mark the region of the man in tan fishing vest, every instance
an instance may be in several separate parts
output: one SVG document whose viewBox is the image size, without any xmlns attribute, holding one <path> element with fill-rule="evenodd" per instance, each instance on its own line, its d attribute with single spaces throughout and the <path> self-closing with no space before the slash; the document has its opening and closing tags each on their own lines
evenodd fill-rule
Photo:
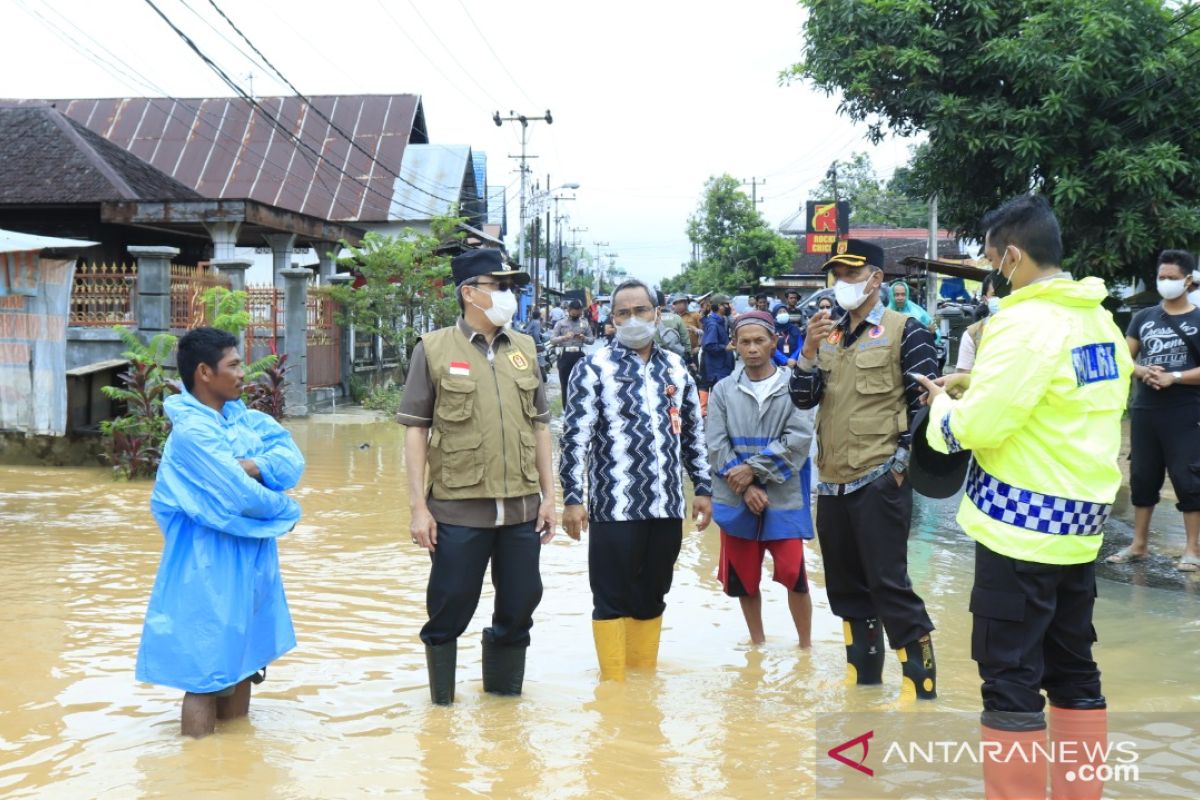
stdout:
<svg viewBox="0 0 1200 800">
<path fill-rule="evenodd" d="M 540 549 L 555 533 L 554 484 L 548 410 L 533 339 L 506 327 L 518 305 L 513 289 L 529 282 L 528 274 L 509 269 L 498 249 L 479 249 L 454 257 L 451 268 L 463 314 L 455 325 L 424 335 L 414 350 L 397 422 L 408 427 L 405 443 L 413 543 L 430 551 L 432 562 L 426 600 L 429 619 L 423 630 L 432 702 L 443 705 L 453 703 L 457 642 L 477 608 L 489 559 L 495 591 L 493 623 L 483 631 L 483 690 L 500 695 L 520 695 L 533 613 L 543 595 L 539 567 Z"/>
<path fill-rule="evenodd" d="M 790 384 L 792 400 L 801 410 L 819 406 L 817 429 L 819 475 L 817 525 L 830 607 L 843 620 L 850 684 L 881 684 L 884 659 L 881 626 L 902 665 L 902 697 L 936 698 L 936 670 L 930 633 L 934 627 L 907 574 L 907 546 L 912 510 L 912 489 L 907 479 L 912 418 L 920 408 L 923 389 L 912 376 L 937 377 L 937 356 L 932 333 L 917 321 L 885 307 L 880 298 L 884 261 L 882 249 L 863 240 L 840 240 L 824 269 L 834 272 L 836 302 L 845 313 L 838 319 L 825 310 L 813 316 Z"/>
</svg>

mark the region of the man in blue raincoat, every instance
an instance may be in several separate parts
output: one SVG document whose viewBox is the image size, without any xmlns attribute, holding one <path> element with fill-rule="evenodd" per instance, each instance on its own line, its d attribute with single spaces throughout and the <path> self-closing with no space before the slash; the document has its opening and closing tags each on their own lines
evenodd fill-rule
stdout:
<svg viewBox="0 0 1200 800">
<path fill-rule="evenodd" d="M 178 343 L 177 362 L 185 391 L 164 401 L 165 411 L 172 424 L 151 498 L 151 510 L 164 535 L 164 550 L 147 611 L 136 667 L 137 680 L 183 689 L 182 734 L 199 738 L 213 732 L 216 720 L 244 716 L 249 710 L 251 684 L 263 680 L 266 666 L 295 646 L 295 635 L 281 580 L 275 538 L 291 531 L 301 515 L 298 504 L 284 493 L 299 481 L 305 462 L 289 433 L 268 415 L 247 409 L 241 400 L 243 367 L 234 336 L 212 328 L 199 328 L 184 335 Z"/>
</svg>

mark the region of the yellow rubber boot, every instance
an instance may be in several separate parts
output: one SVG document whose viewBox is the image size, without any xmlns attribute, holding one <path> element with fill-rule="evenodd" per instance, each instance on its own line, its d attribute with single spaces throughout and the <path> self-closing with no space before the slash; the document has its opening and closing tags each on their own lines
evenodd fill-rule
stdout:
<svg viewBox="0 0 1200 800">
<path fill-rule="evenodd" d="M 864 620 L 856 619 L 843 619 L 844 642 L 846 647 L 847 667 L 846 685 L 877 685 L 882 683 L 882 673 L 884 665 L 884 650 L 881 638 L 882 625 L 878 619 L 873 618 Z"/>
<path fill-rule="evenodd" d="M 593 633 L 599 666 L 601 680 L 609 680 L 624 681 L 626 662 L 626 629 L 622 618 L 610 620 L 592 620 Z"/>
<path fill-rule="evenodd" d="M 651 620 L 639 620 L 632 618 L 624 618 L 625 624 L 626 650 L 626 662 L 628 666 L 638 668 L 656 668 L 661 634 L 662 615 Z"/>
<path fill-rule="evenodd" d="M 926 635 L 896 651 L 902 668 L 901 701 L 921 699 L 936 699 L 936 667 L 931 636 Z"/>
</svg>

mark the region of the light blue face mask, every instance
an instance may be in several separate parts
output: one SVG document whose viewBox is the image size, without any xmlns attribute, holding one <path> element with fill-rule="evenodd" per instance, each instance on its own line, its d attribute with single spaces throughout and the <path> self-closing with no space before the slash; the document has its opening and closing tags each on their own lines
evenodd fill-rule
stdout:
<svg viewBox="0 0 1200 800">
<path fill-rule="evenodd" d="M 987 300 L 987 305 L 989 316 L 997 314 L 1001 310 L 1000 305 L 1000 298 L 996 297 L 992 297 Z"/>
</svg>

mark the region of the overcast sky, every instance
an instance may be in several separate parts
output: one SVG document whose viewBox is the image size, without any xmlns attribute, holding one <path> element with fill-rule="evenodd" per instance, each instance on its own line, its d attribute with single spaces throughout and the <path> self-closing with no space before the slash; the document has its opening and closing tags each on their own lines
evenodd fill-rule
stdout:
<svg viewBox="0 0 1200 800">
<path fill-rule="evenodd" d="M 863 136 L 865 129 L 835 114 L 836 102 L 803 84 L 779 86 L 778 73 L 801 56 L 803 15 L 793 0 L 745 0 L 741 3 L 671 0 L 612 0 L 602 3 L 554 0 L 215 0 L 265 55 L 305 94 L 421 94 L 433 143 L 464 143 L 489 154 L 489 184 L 510 184 L 510 247 L 517 227 L 515 163 L 505 157 L 519 152 L 518 125 L 494 126 L 493 111 L 540 115 L 550 108 L 555 122 L 530 124 L 533 173 L 556 184 L 579 182 L 576 200 L 566 205 L 583 242 L 604 241 L 630 274 L 656 281 L 676 272 L 691 252 L 684 230 L 708 177 L 727 172 L 740 179 L 765 178 L 759 209 L 774 227 L 801 205 L 833 160 L 867 149 L 884 176 L 907 159 L 909 141 L 893 140 L 873 149 Z M 230 91 L 141 0 L 0 0 L 5 43 L 0 50 L 0 97 L 228 96 Z M 249 52 L 206 0 L 153 0 L 225 70 L 260 95 L 289 94 L 281 82 L 230 44 Z"/>
</svg>

